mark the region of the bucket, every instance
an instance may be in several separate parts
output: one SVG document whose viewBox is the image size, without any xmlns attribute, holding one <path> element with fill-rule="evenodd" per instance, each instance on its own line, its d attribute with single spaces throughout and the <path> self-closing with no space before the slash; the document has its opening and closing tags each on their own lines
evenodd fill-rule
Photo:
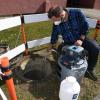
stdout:
<svg viewBox="0 0 100 100">
<path fill-rule="evenodd" d="M 81 80 L 85 73 L 87 69 L 88 63 L 87 65 L 87 60 L 85 56 L 84 55 L 83 57 L 81 52 L 79 56 L 79 53 L 75 53 L 74 55 L 74 52 L 72 56 L 72 52 L 73 51 L 69 52 L 67 50 L 67 53 L 65 54 L 61 54 L 59 58 L 58 59 L 58 66 L 59 64 L 58 69 L 58 74 L 61 81 L 65 79 L 66 77 L 70 76 L 74 76 L 79 83 L 81 82 Z M 78 51 L 79 49 L 81 47 L 78 47 Z M 71 55 L 69 54 L 70 53 L 71 53 Z"/>
<path fill-rule="evenodd" d="M 77 100 L 80 92 L 80 86 L 78 82 L 77 82 L 75 77 L 71 76 L 70 76 L 68 77 L 67 77 L 62 81 L 60 85 L 59 98 L 61 100 Z"/>
</svg>

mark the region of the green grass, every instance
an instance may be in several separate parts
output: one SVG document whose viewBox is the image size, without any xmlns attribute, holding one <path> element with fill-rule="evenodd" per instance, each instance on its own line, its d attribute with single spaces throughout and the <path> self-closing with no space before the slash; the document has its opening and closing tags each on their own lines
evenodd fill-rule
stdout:
<svg viewBox="0 0 100 100">
<path fill-rule="evenodd" d="M 28 84 L 27 83 L 17 84 L 15 86 L 18 99 L 19 100 L 58 100 L 58 91 L 56 91 L 60 89 L 59 88 L 57 81 L 58 80 L 52 79 L 48 81 L 47 82 L 43 88 L 39 87 L 38 86 L 38 91 L 36 87 L 33 87 Z M 52 23 L 48 21 L 44 22 L 42 22 L 31 24 L 29 24 L 25 25 L 25 34 L 26 32 L 27 41 L 41 38 L 48 36 L 52 35 L 51 34 L 52 28 Z M 14 48 L 16 43 L 17 40 L 17 42 L 17 46 L 18 45 L 22 43 L 22 39 L 20 31 L 20 27 L 16 27 L 14 28 L 8 29 L 4 31 L 1 31 L 0 34 L 0 41 L 1 43 L 5 43 L 5 42 L 9 44 L 10 48 Z M 92 100 L 93 96 L 95 96 L 97 92 L 97 91 L 99 88 L 99 84 L 90 80 L 84 79 L 82 85 L 82 91 L 81 89 L 82 93 L 80 95 L 79 100 Z M 1 87 L 8 98 L 10 98 L 8 94 L 8 93 L 7 89 L 5 85 L 2 85 Z M 89 34 L 88 32 L 88 37 L 93 38 L 93 34 L 95 31 L 95 29 L 90 29 Z M 99 75 L 100 70 L 99 66 L 100 68 L 100 56 L 97 64 L 97 67 L 96 67 L 98 75 Z M 99 44 L 100 42 L 100 36 L 98 36 L 97 41 Z M 27 89 L 26 90 L 27 85 L 29 85 L 30 89 L 31 90 Z M 18 40 L 18 42 L 17 39 L 20 32 L 20 35 Z M 45 98 L 47 97 L 48 99 Z M 99 32 L 100 34 L 100 31 Z"/>
<path fill-rule="evenodd" d="M 27 40 L 31 40 L 39 38 L 44 38 L 42 37 L 50 36 L 51 30 L 51 22 L 47 21 L 46 22 L 42 22 L 31 24 L 29 24 L 25 25 L 25 31 L 27 35 Z"/>
<path fill-rule="evenodd" d="M 40 22 L 32 24 L 28 24 L 24 25 L 26 36 L 27 41 L 41 38 L 48 36 L 50 36 L 51 30 L 51 22 L 47 21 L 45 22 Z M 11 48 L 15 47 L 17 41 L 17 45 L 21 44 L 22 42 L 22 35 L 20 30 L 20 26 L 18 27 L 17 27 L 5 30 L 0 32 L 0 43 L 8 43 L 10 47 Z M 19 39 L 18 37 L 19 35 Z"/>
</svg>

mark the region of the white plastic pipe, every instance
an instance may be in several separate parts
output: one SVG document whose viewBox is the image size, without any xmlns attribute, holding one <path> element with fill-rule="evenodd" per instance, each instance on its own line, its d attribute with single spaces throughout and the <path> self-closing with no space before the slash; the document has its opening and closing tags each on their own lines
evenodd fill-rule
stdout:
<svg viewBox="0 0 100 100">
<path fill-rule="evenodd" d="M 25 24 L 29 23 L 33 23 L 38 22 L 50 20 L 49 19 L 47 15 L 47 13 L 42 13 L 44 14 L 34 14 L 28 15 L 24 15 L 24 18 Z"/>
<path fill-rule="evenodd" d="M 2 19 L 0 19 L 0 31 L 10 28 L 20 25 L 21 25 L 21 20 L 20 16 L 15 16 L 17 17 L 13 17 Z"/>
<path fill-rule="evenodd" d="M 0 89 L 0 94 L 3 100 L 8 100 L 3 92 L 1 88 Z"/>
<path fill-rule="evenodd" d="M 0 56 L 0 58 L 6 57 L 10 58 L 8 59 L 10 60 L 20 54 L 24 52 L 25 50 L 25 46 L 26 45 L 22 44 L 13 49 L 8 51 L 8 52 L 5 53 Z M 0 63 L 1 65 L 1 60 Z"/>
</svg>

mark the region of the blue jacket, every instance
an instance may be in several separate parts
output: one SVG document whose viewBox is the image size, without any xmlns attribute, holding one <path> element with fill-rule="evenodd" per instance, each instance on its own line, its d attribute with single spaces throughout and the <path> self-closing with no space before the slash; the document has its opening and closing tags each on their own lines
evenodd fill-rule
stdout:
<svg viewBox="0 0 100 100">
<path fill-rule="evenodd" d="M 53 25 L 53 28 L 51 38 L 51 44 L 55 44 L 57 42 L 59 34 L 60 36 L 61 34 L 65 43 L 71 44 L 75 43 L 76 40 L 80 39 L 80 37 L 82 34 L 85 35 L 87 34 L 88 28 L 88 24 L 85 17 L 80 10 L 76 9 L 70 9 L 68 12 L 69 16 L 67 21 L 63 22 L 62 22 L 58 25 Z"/>
</svg>

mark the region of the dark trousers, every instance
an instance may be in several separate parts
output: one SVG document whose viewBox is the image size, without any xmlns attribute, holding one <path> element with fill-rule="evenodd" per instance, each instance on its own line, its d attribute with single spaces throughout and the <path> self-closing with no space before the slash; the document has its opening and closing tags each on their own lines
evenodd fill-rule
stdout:
<svg viewBox="0 0 100 100">
<path fill-rule="evenodd" d="M 95 40 L 93 40 L 86 38 L 83 42 L 82 47 L 86 50 L 88 51 L 88 70 L 91 71 L 93 70 L 96 64 L 98 59 L 99 51 L 100 47 L 99 46 Z"/>
</svg>

